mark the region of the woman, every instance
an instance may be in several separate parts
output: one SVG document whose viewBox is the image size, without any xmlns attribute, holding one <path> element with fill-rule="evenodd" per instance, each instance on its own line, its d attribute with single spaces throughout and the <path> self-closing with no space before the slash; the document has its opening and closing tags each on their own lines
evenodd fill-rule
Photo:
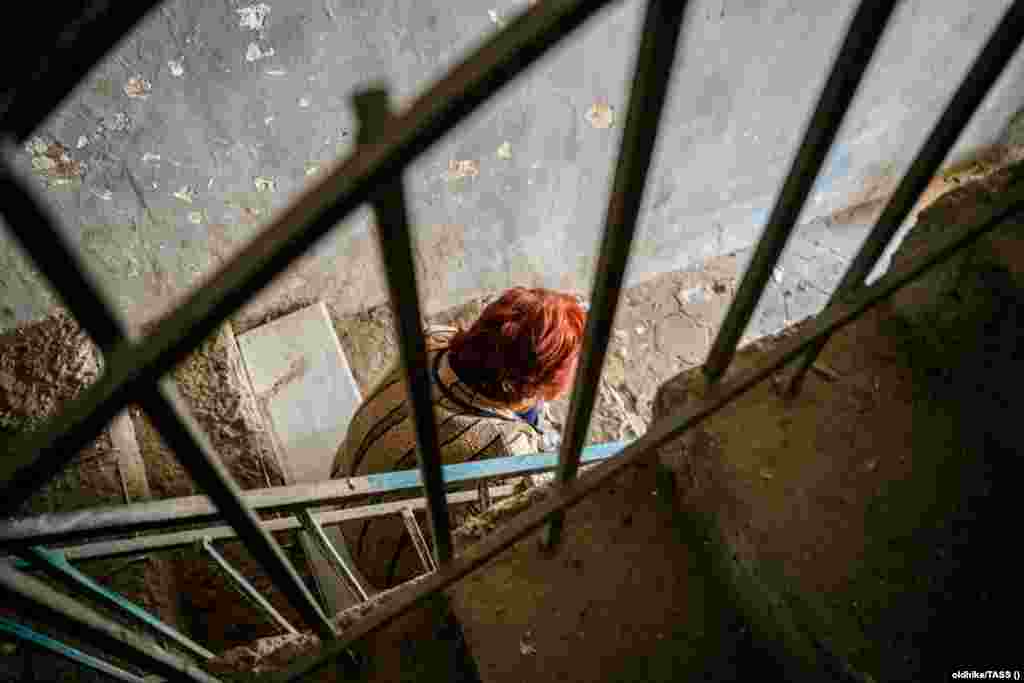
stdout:
<svg viewBox="0 0 1024 683">
<path fill-rule="evenodd" d="M 568 391 L 573 378 L 584 331 L 584 310 L 575 297 L 545 289 L 513 288 L 485 308 L 478 320 L 467 330 L 437 328 L 427 329 L 427 352 L 443 464 L 540 452 L 543 445 L 538 420 L 543 401 L 557 399 Z M 403 368 L 395 368 L 386 375 L 356 412 L 333 464 L 332 477 L 337 478 L 416 468 L 415 438 Z M 376 588 L 384 589 L 424 571 L 399 517 L 392 515 L 341 525 L 350 550 L 366 580 Z"/>
</svg>

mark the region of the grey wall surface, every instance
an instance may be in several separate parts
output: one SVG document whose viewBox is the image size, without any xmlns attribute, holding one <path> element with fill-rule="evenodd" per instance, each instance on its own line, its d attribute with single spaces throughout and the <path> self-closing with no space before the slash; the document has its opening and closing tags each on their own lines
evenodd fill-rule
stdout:
<svg viewBox="0 0 1024 683">
<path fill-rule="evenodd" d="M 171 0 L 150 16 L 39 130 L 23 157 L 73 240 L 126 317 L 135 324 L 151 318 L 209 274 L 329 162 L 351 151 L 356 130 L 348 97 L 354 87 L 381 79 L 390 83 L 397 107 L 406 104 L 483 37 L 499 29 L 526 2 L 447 0 L 264 0 Z M 624 114 L 642 4 L 634 0 L 615 5 L 414 164 L 405 177 L 416 225 L 422 291 L 428 311 L 444 308 L 482 291 L 520 284 L 588 290 Z M 630 282 L 749 247 L 759 234 L 855 2 L 700 0 L 692 3 L 631 264 Z M 804 222 L 833 212 L 892 182 L 908 163 L 1008 1 L 906 0 L 901 3 L 805 211 Z M 295 298 L 321 297 L 342 314 L 386 300 L 368 211 L 361 211 L 260 297 L 256 308 Z M 6 236 L 0 244 L 0 329 L 43 314 L 56 303 Z M 999 140 L 1009 119 L 1022 106 L 1024 66 L 1019 54 L 963 136 L 954 157 Z"/>
</svg>

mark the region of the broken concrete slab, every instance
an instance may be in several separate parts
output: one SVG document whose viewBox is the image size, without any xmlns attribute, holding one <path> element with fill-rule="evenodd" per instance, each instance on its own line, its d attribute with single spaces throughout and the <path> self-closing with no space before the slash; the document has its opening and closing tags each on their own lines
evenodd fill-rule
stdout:
<svg viewBox="0 0 1024 683">
<path fill-rule="evenodd" d="M 289 483 L 320 481 L 329 478 L 334 456 L 361 401 L 361 396 L 325 305 L 320 302 L 239 335 L 238 342 L 258 404 L 270 428 L 282 468 Z M 314 542 L 303 534 L 302 540 L 328 609 L 334 614 L 351 605 L 355 598 L 337 576 Z M 325 533 L 344 558 L 347 553 L 343 536 L 338 528 L 326 528 Z"/>
</svg>

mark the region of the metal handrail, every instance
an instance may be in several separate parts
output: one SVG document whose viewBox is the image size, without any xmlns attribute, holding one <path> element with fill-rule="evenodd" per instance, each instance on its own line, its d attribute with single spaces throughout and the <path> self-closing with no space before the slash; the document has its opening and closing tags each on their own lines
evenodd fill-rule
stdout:
<svg viewBox="0 0 1024 683">
<path fill-rule="evenodd" d="M 203 494 L 183 497 L 82 509 L 71 512 L 46 513 L 29 517 L 0 521 L 0 549 L 55 544 L 123 533 L 179 527 L 223 520 L 215 503 Z M 385 494 L 410 493 L 422 488 L 421 471 L 403 470 L 355 477 L 242 491 L 241 498 L 247 506 L 260 513 L 286 512 L 354 502 Z M 516 477 L 549 471 L 557 465 L 557 454 L 539 453 L 490 459 L 442 466 L 445 485 L 470 485 L 483 479 Z M 629 442 L 621 441 L 589 446 L 583 450 L 582 463 L 590 464 L 612 457 L 623 449 Z M 349 509 L 345 514 L 357 514 Z"/>
</svg>

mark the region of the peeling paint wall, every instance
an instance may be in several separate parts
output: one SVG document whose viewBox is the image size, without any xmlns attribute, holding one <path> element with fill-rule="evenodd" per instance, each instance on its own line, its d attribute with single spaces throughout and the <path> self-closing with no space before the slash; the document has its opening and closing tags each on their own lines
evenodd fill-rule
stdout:
<svg viewBox="0 0 1024 683">
<path fill-rule="evenodd" d="M 37 132 L 24 151 L 25 168 L 34 172 L 70 236 L 127 318 L 135 325 L 152 318 L 208 275 L 332 160 L 353 150 L 356 124 L 348 98 L 354 86 L 387 79 L 396 106 L 404 106 L 483 37 L 501 29 L 527 2 L 344 2 L 340 0 L 238 1 L 171 0 L 153 13 Z M 405 176 L 416 232 L 423 295 L 428 312 L 451 306 L 479 292 L 521 283 L 584 290 L 589 287 L 622 125 L 642 2 L 629 0 L 606 12 L 413 165 Z M 855 2 L 699 0 L 692 3 L 631 265 L 631 283 L 747 247 L 758 237 Z M 909 161 L 1008 1 L 964 3 L 904 0 L 813 193 L 804 220 L 824 216 L 891 184 Z M 363 210 L 257 299 L 255 310 L 290 297 L 322 297 L 340 313 L 361 309 L 386 299 L 368 211 Z M 4 234 L 0 248 L 0 330 L 45 313 L 56 303 Z M 1003 140 L 1005 124 L 1022 106 L 1024 62 L 1017 58 L 967 130 L 954 156 Z"/>
</svg>

